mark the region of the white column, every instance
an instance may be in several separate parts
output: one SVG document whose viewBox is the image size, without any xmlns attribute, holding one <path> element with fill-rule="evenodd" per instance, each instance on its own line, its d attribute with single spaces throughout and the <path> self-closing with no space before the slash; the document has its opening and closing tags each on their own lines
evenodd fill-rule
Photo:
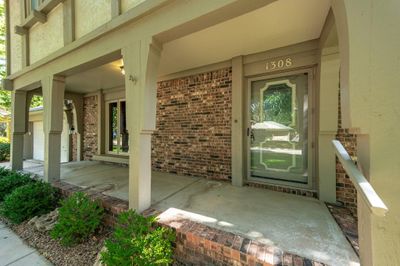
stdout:
<svg viewBox="0 0 400 266">
<path fill-rule="evenodd" d="M 50 182 L 54 180 L 58 180 L 60 177 L 61 143 L 61 135 L 63 127 L 63 115 L 64 99 L 65 83 L 63 77 L 53 76 L 42 79 L 42 87 L 44 106 L 43 118 L 44 120 L 45 150 L 44 173 L 44 177 L 45 181 Z"/>
<path fill-rule="evenodd" d="M 160 47 L 150 39 L 135 42 L 122 50 L 125 72 L 126 103 L 127 105 L 127 123 L 129 134 L 129 146 L 130 150 L 129 167 L 129 207 L 140 212 L 150 207 L 151 203 L 151 135 L 155 129 L 156 111 L 157 73 L 161 52 Z"/>
<path fill-rule="evenodd" d="M 23 170 L 23 159 L 24 137 L 25 132 L 26 134 L 28 116 L 27 115 L 27 91 L 13 91 L 12 94 L 12 128 L 11 151 L 11 166 L 13 170 Z"/>
</svg>

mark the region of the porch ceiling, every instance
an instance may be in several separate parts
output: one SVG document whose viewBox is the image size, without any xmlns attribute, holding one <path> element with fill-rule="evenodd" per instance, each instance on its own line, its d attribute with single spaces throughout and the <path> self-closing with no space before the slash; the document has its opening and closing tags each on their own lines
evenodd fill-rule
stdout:
<svg viewBox="0 0 400 266">
<path fill-rule="evenodd" d="M 86 70 L 66 77 L 66 87 L 67 91 L 82 93 L 86 93 L 93 92 L 100 89 L 106 89 L 124 86 L 124 77 L 121 72 L 120 66 L 124 65 L 122 61 L 123 60 L 119 59 L 109 63 Z"/>
<path fill-rule="evenodd" d="M 181 38 L 164 44 L 160 66 L 159 75 L 163 76 L 185 70 L 231 59 L 236 56 L 250 54 L 290 45 L 314 39 L 319 38 L 330 7 L 331 0 L 279 0 L 262 8 Z"/>
</svg>

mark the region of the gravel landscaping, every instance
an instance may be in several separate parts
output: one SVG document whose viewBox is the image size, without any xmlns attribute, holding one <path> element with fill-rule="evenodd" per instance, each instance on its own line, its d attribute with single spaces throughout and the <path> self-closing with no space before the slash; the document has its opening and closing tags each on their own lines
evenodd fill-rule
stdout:
<svg viewBox="0 0 400 266">
<path fill-rule="evenodd" d="M 61 245 L 58 241 L 51 238 L 48 232 L 40 232 L 32 225 L 28 224 L 28 220 L 18 225 L 13 224 L 1 216 L 0 220 L 4 223 L 25 241 L 30 246 L 34 248 L 56 266 L 67 266 L 65 265 L 84 266 L 93 265 L 99 252 L 103 246 L 104 240 L 110 235 L 111 231 L 105 227 L 101 227 L 94 236 L 93 236 L 87 241 L 72 247 L 66 247 Z"/>
</svg>

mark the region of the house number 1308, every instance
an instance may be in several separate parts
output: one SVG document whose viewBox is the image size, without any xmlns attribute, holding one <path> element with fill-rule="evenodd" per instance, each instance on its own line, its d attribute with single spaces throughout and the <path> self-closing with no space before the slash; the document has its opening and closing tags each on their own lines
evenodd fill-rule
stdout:
<svg viewBox="0 0 400 266">
<path fill-rule="evenodd" d="M 292 58 L 287 58 L 283 59 L 271 61 L 268 61 L 266 64 L 266 70 L 270 70 L 279 69 L 286 67 L 288 67 L 292 66 Z"/>
</svg>

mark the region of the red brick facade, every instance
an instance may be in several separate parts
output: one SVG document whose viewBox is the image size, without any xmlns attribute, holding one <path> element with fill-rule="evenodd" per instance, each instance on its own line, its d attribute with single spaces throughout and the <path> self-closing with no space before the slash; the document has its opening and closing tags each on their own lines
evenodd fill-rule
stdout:
<svg viewBox="0 0 400 266">
<path fill-rule="evenodd" d="M 232 100 L 231 79 L 231 67 L 219 70 L 177 79 L 159 82 L 157 94 L 157 109 L 156 130 L 152 142 L 152 164 L 154 170 L 185 175 L 189 175 L 215 179 L 229 179 L 231 175 L 231 104 Z"/>
<path fill-rule="evenodd" d="M 347 208 L 351 211 L 354 216 L 357 216 L 357 192 L 353 184 L 348 175 L 347 175 L 340 162 L 336 158 L 336 193 L 337 201 L 340 202 Z M 342 128 L 341 120 L 340 99 L 340 94 L 339 97 L 338 131 L 336 137 L 336 139 L 340 141 L 354 161 L 356 161 L 357 149 L 357 138 L 355 134 L 351 134 L 348 129 Z"/>
<path fill-rule="evenodd" d="M 231 110 L 232 106 L 231 75 L 231 67 L 218 70 L 172 80 L 158 82 L 156 130 L 152 140 L 152 166 L 154 170 L 185 175 L 199 176 L 207 178 L 228 180 L 231 176 Z M 97 129 L 98 125 L 97 118 L 97 96 L 84 97 L 84 121 L 83 144 L 83 160 L 90 160 L 97 151 Z M 357 211 L 357 197 L 355 188 L 339 162 L 336 162 L 336 189 L 337 199 L 355 215 Z M 339 106 L 339 127 L 336 138 L 342 143 L 354 159 L 356 155 L 356 135 L 350 134 L 348 130 L 341 127 L 340 110 Z M 315 191 L 294 190 L 278 186 L 263 185 L 262 187 L 283 192 L 312 197 L 317 196 Z M 249 184 L 255 186 L 261 185 Z"/>
<path fill-rule="evenodd" d="M 83 134 L 83 160 L 90 160 L 95 153 L 96 155 L 98 144 L 98 117 L 97 119 L 98 111 L 98 103 L 97 96 L 90 96 L 84 98 L 83 117 L 84 121 Z"/>
<path fill-rule="evenodd" d="M 71 147 L 72 155 L 71 157 L 72 161 L 77 161 L 78 157 L 77 151 L 78 149 L 77 145 L 78 135 L 75 133 L 74 133 L 70 135 Z"/>
</svg>

